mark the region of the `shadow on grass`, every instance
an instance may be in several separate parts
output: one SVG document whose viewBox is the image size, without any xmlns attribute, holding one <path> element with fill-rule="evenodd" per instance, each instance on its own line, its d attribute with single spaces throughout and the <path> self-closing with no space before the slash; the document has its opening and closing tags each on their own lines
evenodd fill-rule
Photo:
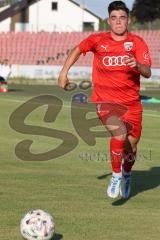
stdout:
<svg viewBox="0 0 160 240">
<path fill-rule="evenodd" d="M 160 167 L 154 167 L 147 171 L 136 171 L 136 170 L 132 172 L 132 177 L 131 190 L 131 194 L 129 198 L 127 199 L 118 199 L 113 202 L 112 205 L 115 206 L 123 205 L 126 202 L 131 198 L 142 192 L 147 191 L 149 190 L 160 186 Z M 98 179 L 103 179 L 108 177 L 111 173 L 104 175 L 98 177 Z"/>
<path fill-rule="evenodd" d="M 53 239 L 51 240 L 61 240 L 63 237 L 64 236 L 58 233 L 55 233 Z"/>
<path fill-rule="evenodd" d="M 107 177 L 112 175 L 112 173 L 107 173 L 109 174 L 106 174 L 96 177 L 100 180 L 107 178 Z"/>
</svg>

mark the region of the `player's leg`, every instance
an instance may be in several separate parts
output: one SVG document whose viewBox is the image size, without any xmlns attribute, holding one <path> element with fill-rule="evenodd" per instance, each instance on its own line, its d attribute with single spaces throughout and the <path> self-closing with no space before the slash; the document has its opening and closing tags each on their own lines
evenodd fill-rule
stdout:
<svg viewBox="0 0 160 240">
<path fill-rule="evenodd" d="M 107 189 L 107 193 L 109 197 L 114 198 L 118 197 L 120 190 L 120 184 L 122 176 L 121 169 L 121 165 L 123 157 L 124 150 L 127 133 L 127 130 L 125 125 L 121 118 L 127 110 L 127 108 L 121 105 L 108 103 L 103 103 L 105 104 L 98 104 L 97 107 L 97 113 L 99 117 L 99 118 L 111 136 L 110 141 L 110 153 L 112 168 L 112 175 L 110 183 Z"/>
<path fill-rule="evenodd" d="M 140 138 L 136 138 L 130 135 L 127 138 L 127 139 L 124 152 L 124 161 L 123 168 L 125 172 L 131 172 L 131 171 L 136 159 L 137 147 L 138 141 L 139 143 Z"/>
<path fill-rule="evenodd" d="M 122 166 L 122 177 L 120 189 L 120 195 L 124 198 L 128 198 L 130 196 L 131 188 L 131 176 L 132 168 L 135 162 L 136 158 L 137 149 L 137 145 L 139 141 L 140 138 L 136 138 L 131 135 L 130 134 L 127 138 L 124 154 L 124 162 Z"/>
<path fill-rule="evenodd" d="M 122 178 L 120 188 L 120 195 L 124 198 L 128 198 L 130 196 L 131 188 L 131 171 L 136 159 L 137 147 L 138 141 L 139 143 L 139 138 L 134 138 L 133 136 L 129 135 L 127 139 L 126 145 L 124 153 L 124 162 L 122 166 Z"/>
<path fill-rule="evenodd" d="M 110 116 L 112 117 L 107 118 L 105 127 L 110 133 L 112 137 L 110 139 L 110 155 L 112 167 L 112 175 L 111 180 L 109 184 L 107 189 L 107 193 L 109 197 L 114 198 L 118 197 L 120 192 L 120 187 L 122 176 L 121 169 L 121 165 L 123 157 L 125 144 L 127 134 L 127 130 L 123 122 L 119 117 L 115 116 Z"/>
<path fill-rule="evenodd" d="M 112 170 L 114 173 L 120 173 L 121 171 L 121 164 L 124 154 L 125 143 L 126 141 L 127 131 L 126 127 L 121 119 L 115 116 L 112 116 L 107 119 L 105 127 L 109 131 L 111 135 L 110 142 L 110 154 L 111 158 Z"/>
<path fill-rule="evenodd" d="M 127 198 L 130 196 L 131 188 L 131 171 L 136 159 L 137 147 L 137 145 L 139 141 L 141 136 L 142 122 L 142 107 L 141 103 L 137 103 L 136 105 L 130 106 L 124 120 L 125 120 L 127 128 L 128 136 L 127 136 L 125 148 L 124 153 L 124 162 L 122 166 L 122 177 L 120 189 L 120 194 L 123 198 Z"/>
</svg>

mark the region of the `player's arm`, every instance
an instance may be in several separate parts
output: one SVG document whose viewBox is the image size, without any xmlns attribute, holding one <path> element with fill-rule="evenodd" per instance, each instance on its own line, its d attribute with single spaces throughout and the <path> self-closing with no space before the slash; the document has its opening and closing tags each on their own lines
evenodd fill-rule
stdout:
<svg viewBox="0 0 160 240">
<path fill-rule="evenodd" d="M 68 72 L 71 67 L 79 58 L 81 54 L 81 52 L 78 46 L 74 48 L 73 48 L 69 55 L 68 56 L 64 65 L 59 75 L 58 82 L 58 86 L 62 88 L 66 88 L 65 87 L 69 82 L 67 75 L 68 75 Z"/>
<path fill-rule="evenodd" d="M 136 68 L 140 73 L 143 77 L 148 78 L 152 77 L 151 76 L 151 71 L 150 66 L 146 65 L 147 64 L 142 64 L 137 61 L 136 64 Z"/>
<path fill-rule="evenodd" d="M 148 78 L 151 76 L 151 71 L 150 66 L 146 64 L 142 64 L 136 60 L 134 56 L 133 55 L 129 55 L 127 59 L 126 58 L 125 63 L 126 65 L 137 69 L 143 77 Z"/>
</svg>

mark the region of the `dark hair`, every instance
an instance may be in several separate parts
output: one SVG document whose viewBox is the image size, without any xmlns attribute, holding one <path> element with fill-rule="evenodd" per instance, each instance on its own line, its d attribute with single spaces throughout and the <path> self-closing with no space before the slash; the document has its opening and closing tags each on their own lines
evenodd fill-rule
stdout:
<svg viewBox="0 0 160 240">
<path fill-rule="evenodd" d="M 108 7 L 108 10 L 109 16 L 113 10 L 121 10 L 125 11 L 128 16 L 129 14 L 129 10 L 123 1 L 115 1 L 111 3 L 110 3 Z"/>
</svg>

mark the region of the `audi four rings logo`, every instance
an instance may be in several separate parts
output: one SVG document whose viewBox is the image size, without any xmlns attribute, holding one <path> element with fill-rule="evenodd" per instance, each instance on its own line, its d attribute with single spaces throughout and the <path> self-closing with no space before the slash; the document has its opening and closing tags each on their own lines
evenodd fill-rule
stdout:
<svg viewBox="0 0 160 240">
<path fill-rule="evenodd" d="M 106 66 L 126 66 L 125 62 L 124 64 L 124 59 L 128 58 L 128 55 L 123 55 L 125 56 L 105 56 L 103 59 L 103 65 Z"/>
</svg>

